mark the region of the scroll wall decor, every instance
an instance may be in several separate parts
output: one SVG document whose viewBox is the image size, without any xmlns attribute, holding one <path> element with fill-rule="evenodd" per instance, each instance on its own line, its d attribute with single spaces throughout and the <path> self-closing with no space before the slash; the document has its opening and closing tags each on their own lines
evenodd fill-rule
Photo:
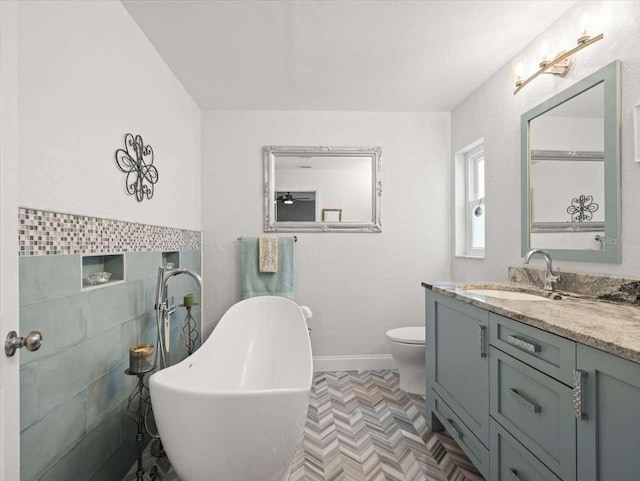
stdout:
<svg viewBox="0 0 640 481">
<path fill-rule="evenodd" d="M 593 212 L 595 212 L 599 209 L 599 205 L 593 201 L 593 196 L 589 195 L 580 195 L 580 196 L 572 199 L 571 204 L 567 209 L 567 213 L 570 214 L 572 222 L 589 222 L 592 220 Z"/>
<path fill-rule="evenodd" d="M 126 191 L 129 195 L 135 195 L 138 202 L 142 202 L 145 198 L 152 199 L 154 192 L 154 186 L 158 181 L 159 175 L 156 167 L 153 165 L 154 159 L 153 148 L 149 145 L 144 145 L 141 135 L 134 136 L 129 133 L 125 137 L 125 149 L 118 149 L 115 154 L 117 167 L 126 175 L 125 185 Z"/>
</svg>

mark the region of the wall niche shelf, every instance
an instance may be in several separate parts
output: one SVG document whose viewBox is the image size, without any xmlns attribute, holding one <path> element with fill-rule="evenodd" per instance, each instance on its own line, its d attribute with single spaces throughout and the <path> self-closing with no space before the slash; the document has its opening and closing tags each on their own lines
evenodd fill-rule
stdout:
<svg viewBox="0 0 640 481">
<path fill-rule="evenodd" d="M 168 252 L 162 252 L 162 266 L 165 267 L 168 263 L 173 264 L 173 269 L 180 267 L 180 253 L 177 251 L 172 251 Z"/>
<path fill-rule="evenodd" d="M 120 253 L 118 254 L 102 254 L 82 256 L 82 273 L 81 286 L 82 290 L 86 290 L 99 288 L 121 283 L 125 281 L 125 255 Z M 112 275 L 107 282 L 96 282 L 94 285 L 90 280 L 91 276 L 100 272 L 107 272 Z"/>
</svg>

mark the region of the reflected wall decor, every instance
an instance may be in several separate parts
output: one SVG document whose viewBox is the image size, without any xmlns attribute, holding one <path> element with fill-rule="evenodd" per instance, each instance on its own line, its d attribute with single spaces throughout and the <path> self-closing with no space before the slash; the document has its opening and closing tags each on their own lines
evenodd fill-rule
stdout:
<svg viewBox="0 0 640 481">
<path fill-rule="evenodd" d="M 322 222 L 342 222 L 342 209 L 322 209 Z"/>
</svg>

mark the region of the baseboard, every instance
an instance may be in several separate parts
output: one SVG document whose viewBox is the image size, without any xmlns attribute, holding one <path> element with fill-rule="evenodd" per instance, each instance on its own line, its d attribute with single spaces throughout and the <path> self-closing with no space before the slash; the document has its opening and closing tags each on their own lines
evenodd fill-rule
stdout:
<svg viewBox="0 0 640 481">
<path fill-rule="evenodd" d="M 339 371 L 355 371 L 370 370 L 397 369 L 392 356 L 384 354 L 385 355 L 354 355 L 332 356 L 315 356 L 313 359 L 314 372 Z"/>
</svg>

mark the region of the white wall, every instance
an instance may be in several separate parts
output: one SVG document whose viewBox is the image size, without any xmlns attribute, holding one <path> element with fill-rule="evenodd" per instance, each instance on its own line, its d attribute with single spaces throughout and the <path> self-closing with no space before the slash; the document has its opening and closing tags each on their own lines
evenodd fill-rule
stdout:
<svg viewBox="0 0 640 481">
<path fill-rule="evenodd" d="M 633 106 L 640 101 L 640 57 L 637 46 L 640 41 L 640 1 L 626 2 L 580 2 L 546 31 L 557 43 L 558 50 L 574 42 L 573 26 L 575 10 L 587 4 L 601 13 L 605 38 L 599 42 L 578 53 L 575 67 L 564 79 L 543 75 L 514 96 L 510 65 L 505 65 L 452 111 L 452 151 L 457 151 L 479 138 L 485 138 L 487 224 L 486 229 L 486 257 L 484 261 L 456 258 L 452 259 L 452 278 L 462 280 L 506 280 L 508 265 L 522 265 L 520 246 L 520 118 L 523 113 L 590 74 L 617 59 L 622 60 L 622 264 L 581 263 L 561 261 L 557 263 L 562 270 L 640 276 L 640 222 L 636 211 L 640 201 L 640 164 L 633 163 Z M 535 47 L 533 43 L 519 55 L 535 59 Z M 538 259 L 534 265 L 542 266 Z"/>
<path fill-rule="evenodd" d="M 119 1 L 19 1 L 19 65 L 20 205 L 25 206 L 182 228 L 199 229 L 201 224 L 200 198 L 201 112 Z M 129 132 L 142 135 L 144 141 L 153 147 L 159 178 L 153 199 L 139 203 L 124 191 L 125 175 L 116 168 L 114 152 L 124 146 L 124 135 Z"/>
<path fill-rule="evenodd" d="M 241 298 L 239 274 L 239 236 L 259 236 L 262 232 L 263 219 L 262 172 L 262 146 L 267 145 L 366 145 L 382 147 L 382 212 L 383 232 L 379 234 L 316 233 L 298 234 L 299 241 L 296 245 L 296 300 L 311 307 L 314 312 L 312 342 L 315 356 L 384 354 L 389 352 L 385 344 L 385 331 L 393 327 L 424 324 L 424 297 L 420 281 L 449 278 L 450 224 L 449 113 L 277 112 L 231 112 L 205 111 L 203 116 L 203 222 L 205 261 L 205 288 L 210 307 L 206 316 L 210 323 L 219 319 L 225 310 Z"/>
</svg>

